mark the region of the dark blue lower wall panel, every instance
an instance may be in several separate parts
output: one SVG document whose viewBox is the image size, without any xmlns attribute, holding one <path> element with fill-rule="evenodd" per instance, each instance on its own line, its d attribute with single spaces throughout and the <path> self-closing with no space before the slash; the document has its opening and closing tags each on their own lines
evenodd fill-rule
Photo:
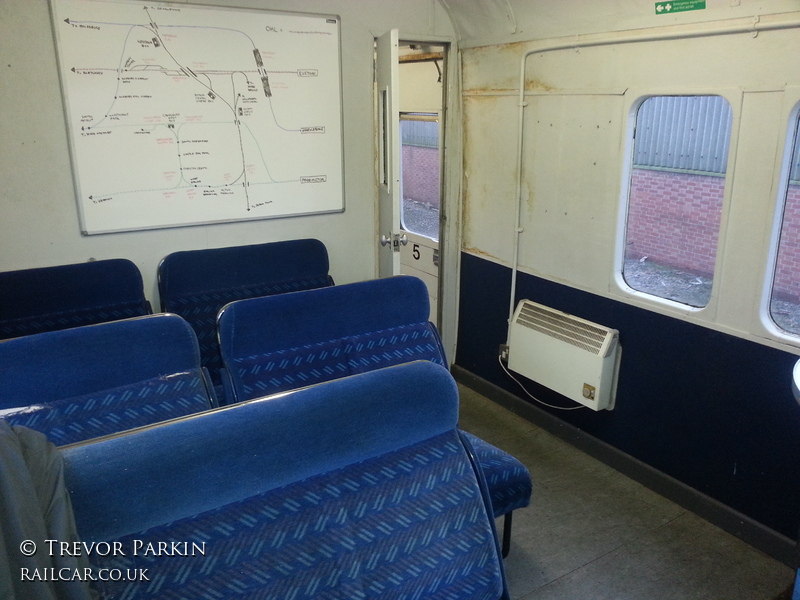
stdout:
<svg viewBox="0 0 800 600">
<path fill-rule="evenodd" d="M 615 410 L 595 412 L 588 409 L 568 411 L 545 410 L 618 449 L 794 540 L 800 521 L 800 409 L 791 392 L 791 376 L 795 355 L 536 277 L 520 273 L 517 284 L 517 300 L 525 298 L 620 331 L 623 352 Z M 511 269 L 466 253 L 462 255 L 461 289 L 457 365 L 525 400 L 527 396 L 502 370 L 497 359 L 499 345 L 506 341 Z M 521 377 L 532 394 L 553 405 L 574 406 L 571 401 Z"/>
</svg>

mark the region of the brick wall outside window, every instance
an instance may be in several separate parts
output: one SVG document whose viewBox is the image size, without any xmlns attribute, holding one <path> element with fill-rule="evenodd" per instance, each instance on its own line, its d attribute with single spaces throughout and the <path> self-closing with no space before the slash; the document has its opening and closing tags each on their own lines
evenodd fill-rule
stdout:
<svg viewBox="0 0 800 600">
<path fill-rule="evenodd" d="M 788 190 L 784 214 L 780 248 L 776 268 L 774 287 L 775 295 L 778 299 L 800 302 L 800 185 L 790 185 Z"/>
<path fill-rule="evenodd" d="M 710 277 L 714 270 L 725 179 L 721 177 L 645 169 L 634 169 L 631 180 L 626 245 L 626 258 L 646 258 L 663 265 L 695 272 Z M 800 185 L 791 185 L 788 192 L 780 252 L 777 263 L 774 287 L 776 297 L 800 303 Z"/>
<path fill-rule="evenodd" d="M 720 220 L 720 209 L 722 202 L 725 179 L 720 177 L 634 168 L 631 180 L 626 246 L 626 255 L 630 258 L 647 257 L 654 262 L 707 275 L 713 275 Z"/>
<path fill-rule="evenodd" d="M 437 148 L 432 148 L 408 145 L 402 145 L 402 186 L 404 199 L 424 203 L 436 208 L 439 208 L 439 152 Z"/>
</svg>

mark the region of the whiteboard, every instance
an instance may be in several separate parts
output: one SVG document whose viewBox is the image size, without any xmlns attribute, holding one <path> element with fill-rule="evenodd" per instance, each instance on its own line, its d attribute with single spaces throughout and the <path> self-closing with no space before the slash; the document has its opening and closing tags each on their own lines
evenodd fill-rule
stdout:
<svg viewBox="0 0 800 600">
<path fill-rule="evenodd" d="M 327 15 L 311 15 L 154 2 L 106 0 L 50 0 L 82 233 L 91 234 L 340 211 L 344 210 L 339 17 Z"/>
</svg>

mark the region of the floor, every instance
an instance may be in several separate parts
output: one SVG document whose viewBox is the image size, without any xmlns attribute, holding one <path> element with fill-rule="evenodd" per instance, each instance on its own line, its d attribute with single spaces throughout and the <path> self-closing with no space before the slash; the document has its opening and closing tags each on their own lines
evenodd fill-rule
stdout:
<svg viewBox="0 0 800 600">
<path fill-rule="evenodd" d="M 794 577 L 794 570 L 632 480 L 460 384 L 461 402 L 460 426 L 516 456 L 529 468 L 534 484 L 531 506 L 514 512 L 511 550 L 505 564 L 512 599 L 528 600 L 773 600 L 786 597 Z"/>
</svg>

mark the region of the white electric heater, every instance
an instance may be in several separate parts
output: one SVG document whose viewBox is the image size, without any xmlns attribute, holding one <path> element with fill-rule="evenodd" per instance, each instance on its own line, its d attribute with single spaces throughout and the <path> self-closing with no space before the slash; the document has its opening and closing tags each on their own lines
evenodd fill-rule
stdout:
<svg viewBox="0 0 800 600">
<path fill-rule="evenodd" d="M 508 350 L 508 365 L 509 369 L 594 410 L 610 410 L 614 408 L 621 351 L 618 331 L 527 300 L 521 300 L 517 306 L 509 327 Z"/>
</svg>

